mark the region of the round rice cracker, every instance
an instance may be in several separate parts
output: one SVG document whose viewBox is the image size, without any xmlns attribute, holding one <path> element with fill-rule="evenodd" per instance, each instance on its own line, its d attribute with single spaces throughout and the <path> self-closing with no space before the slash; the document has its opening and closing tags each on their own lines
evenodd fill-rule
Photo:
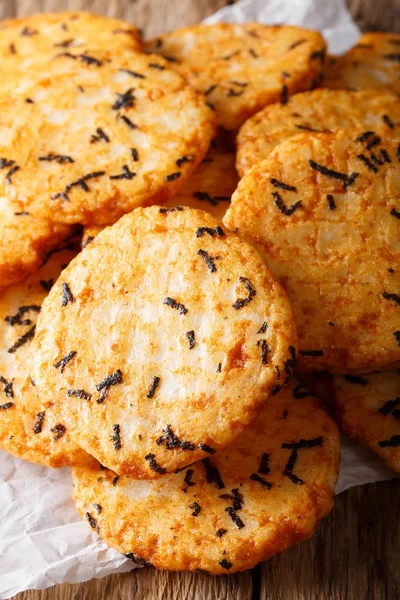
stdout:
<svg viewBox="0 0 400 600">
<path fill-rule="evenodd" d="M 267 107 L 255 115 L 244 124 L 237 137 L 237 160 L 236 165 L 241 178 L 254 165 L 267 158 L 276 146 L 294 136 L 304 132 L 333 131 L 339 129 L 381 130 L 383 135 L 400 135 L 400 104 L 397 96 L 386 91 L 370 90 L 357 91 L 318 89 L 293 96 L 286 105 L 276 104 Z"/>
<path fill-rule="evenodd" d="M 36 218 L 25 212 L 16 212 L 10 202 L 4 197 L 0 198 L 0 288 L 17 283 L 39 268 L 47 253 L 52 250 L 73 232 L 72 227 L 62 224 L 56 224 L 45 218 Z"/>
<path fill-rule="evenodd" d="M 167 68 L 169 64 L 160 57 L 134 53 L 109 53 L 105 51 L 91 51 L 90 56 L 68 52 L 55 56 L 45 71 L 40 67 L 13 79 L 12 102 L 6 97 L 0 102 L 2 114 L 0 154 L 4 159 L 4 166 L 0 170 L 0 194 L 13 201 L 17 211 L 25 211 L 62 223 L 103 224 L 115 222 L 120 216 L 140 205 L 165 201 L 174 195 L 204 157 L 215 132 L 214 115 L 201 94 L 188 86 L 180 75 Z"/>
<path fill-rule="evenodd" d="M 400 473 L 400 371 L 370 373 L 365 375 L 346 375 L 342 377 L 336 376 L 334 380 L 334 397 L 338 422 L 346 434 L 374 452 L 387 466 Z"/>
<path fill-rule="evenodd" d="M 399 59 L 400 33 L 383 33 L 371 32 L 360 37 L 356 46 L 341 56 L 333 57 L 328 63 L 323 83 L 324 87 L 336 89 L 373 89 L 387 90 L 400 95 L 400 64 Z"/>
<path fill-rule="evenodd" d="M 42 406 L 36 392 L 34 380 L 30 376 L 32 360 L 31 352 L 36 320 L 43 300 L 64 266 L 77 254 L 68 248 L 53 254 L 45 265 L 36 273 L 20 283 L 0 292 L 0 448 L 20 458 L 46 466 L 56 467 L 78 464 L 86 460 L 86 453 L 73 443 L 67 429 L 58 415 L 51 407 L 46 408 Z"/>
<path fill-rule="evenodd" d="M 76 442 L 106 466 L 119 473 L 142 479 L 156 478 L 210 455 L 234 440 L 255 416 L 271 394 L 277 393 L 294 368 L 296 335 L 290 307 L 282 288 L 274 281 L 259 254 L 206 212 L 183 207 L 169 208 L 155 206 L 135 211 L 101 233 L 71 264 L 51 291 L 40 316 L 34 346 L 34 377 L 44 403 L 49 404 L 54 400 Z M 51 366 L 73 351 L 77 353 L 63 373 Z"/>
<path fill-rule="evenodd" d="M 304 91 L 315 85 L 322 71 L 325 57 L 326 43 L 318 32 L 291 26 L 268 26 L 257 23 L 235 24 L 221 23 L 212 25 L 197 25 L 176 30 L 163 35 L 147 44 L 147 49 L 161 54 L 195 87 L 205 93 L 208 101 L 215 108 L 219 125 L 229 130 L 237 130 L 246 119 L 267 105 L 280 101 L 284 103 L 291 94 Z"/>
<path fill-rule="evenodd" d="M 224 221 L 230 229 L 238 228 L 238 234 L 254 244 L 265 257 L 272 272 L 285 289 L 291 302 L 299 335 L 299 371 L 327 371 L 341 373 L 372 370 L 398 361 L 400 357 L 399 305 L 400 275 L 399 255 L 400 217 L 400 183 L 399 142 L 389 139 L 385 141 L 371 132 L 364 133 L 349 130 L 326 134 L 301 134 L 279 145 L 266 160 L 253 167 L 240 182 Z"/>
<path fill-rule="evenodd" d="M 108 544 L 140 564 L 151 564 L 160 569 L 202 571 L 212 574 L 226 574 L 248 569 L 295 544 L 311 537 L 319 520 L 325 517 L 332 508 L 339 463 L 339 435 L 335 423 L 320 407 L 315 398 L 305 397 L 297 400 L 294 396 L 294 385 L 290 384 L 266 404 L 257 418 L 232 444 L 214 456 L 203 460 L 179 472 L 154 481 L 135 481 L 128 477 L 116 477 L 112 471 L 102 470 L 98 464 L 73 469 L 74 490 L 73 495 L 78 511 Z"/>
<path fill-rule="evenodd" d="M 80 51 L 87 49 L 111 49 L 115 52 L 129 50 L 140 50 L 141 40 L 139 31 L 127 22 L 107 16 L 102 16 L 83 11 L 71 11 L 56 13 L 41 13 L 26 17 L 7 20 L 0 22 L 0 46 L 1 68 L 7 70 L 10 66 L 26 60 L 25 67 L 35 62 L 38 54 L 43 53 L 48 55 L 76 48 Z"/>
</svg>

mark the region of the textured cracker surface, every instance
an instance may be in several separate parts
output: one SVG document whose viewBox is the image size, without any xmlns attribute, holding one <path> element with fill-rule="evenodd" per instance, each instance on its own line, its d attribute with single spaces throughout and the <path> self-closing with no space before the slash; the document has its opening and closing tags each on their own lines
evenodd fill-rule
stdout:
<svg viewBox="0 0 400 600">
<path fill-rule="evenodd" d="M 398 370 L 392 372 L 372 373 L 353 377 L 349 376 L 335 377 L 334 384 L 336 411 L 339 422 L 345 433 L 376 453 L 383 462 L 396 471 L 400 473 L 400 374 Z"/>
<path fill-rule="evenodd" d="M 208 456 L 231 442 L 256 415 L 271 394 L 277 392 L 292 370 L 296 335 L 290 307 L 281 286 L 274 281 L 258 253 L 235 235 L 219 228 L 221 223 L 207 213 L 188 208 L 173 211 L 156 206 L 135 211 L 101 233 L 68 267 L 45 301 L 38 325 L 34 353 L 34 377 L 44 403 L 56 402 L 75 441 L 105 465 L 119 473 L 145 479 L 156 477 Z M 62 373 L 51 366 L 72 351 L 77 353 Z M 68 395 L 68 390 L 83 390 L 91 397 L 84 399 Z M 62 306 L 66 284 L 71 296 Z M 206 255 L 211 258 L 214 270 L 207 264 Z M 110 376 L 114 383 L 105 384 L 104 379 Z"/>
<path fill-rule="evenodd" d="M 160 57 L 127 52 L 90 51 L 90 55 L 69 49 L 46 61 L 46 69 L 40 64 L 21 75 L 10 77 L 7 83 L 11 85 L 12 102 L 6 95 L 1 99 L 0 154 L 6 161 L 0 165 L 0 194 L 13 202 L 17 211 L 27 211 L 59 222 L 100 224 L 113 222 L 137 206 L 165 200 L 174 195 L 204 157 L 214 133 L 214 114 L 205 104 L 203 96 L 189 87 L 178 73 L 168 68 L 168 63 Z"/>
<path fill-rule="evenodd" d="M 265 106 L 281 100 L 285 101 L 288 95 L 307 90 L 315 84 L 323 67 L 326 45 L 321 35 L 317 32 L 290 26 L 267 26 L 255 23 L 248 23 L 243 25 L 222 23 L 213 25 L 197 25 L 180 29 L 163 35 L 147 44 L 149 50 L 157 52 L 171 60 L 171 65 L 179 71 L 192 85 L 206 94 L 207 99 L 215 108 L 219 124 L 229 130 L 237 130 L 246 119 Z"/>
<path fill-rule="evenodd" d="M 58 467 L 80 463 L 87 458 L 85 453 L 72 442 L 67 430 L 62 430 L 63 421 L 50 407 L 45 409 L 38 399 L 31 378 L 31 351 L 32 343 L 29 339 L 14 351 L 10 352 L 18 341 L 29 333 L 35 325 L 42 302 L 47 295 L 47 289 L 59 275 L 63 265 L 67 264 L 76 254 L 70 250 L 63 250 L 53 254 L 47 263 L 36 273 L 20 283 L 0 292 L 0 449 L 5 450 L 16 456 L 45 466 Z M 6 321 L 6 317 L 17 317 L 13 320 Z"/>
<path fill-rule="evenodd" d="M 364 34 L 358 41 L 357 45 L 342 56 L 336 57 L 331 62 L 327 69 L 324 81 L 324 86 L 336 89 L 346 88 L 351 89 L 366 89 L 370 88 L 390 90 L 396 94 L 400 94 L 400 33 L 380 33 L 372 32 Z"/>
<path fill-rule="evenodd" d="M 55 247 L 71 233 L 71 226 L 56 224 L 45 218 L 36 218 L 24 213 L 18 213 L 9 201 L 3 195 L 0 199 L 0 288 L 19 282 L 38 269 L 47 252 Z"/>
<path fill-rule="evenodd" d="M 242 177 L 253 165 L 267 158 L 276 146 L 291 137 L 307 131 L 319 131 L 355 128 L 365 130 L 373 130 L 380 129 L 385 136 L 400 134 L 400 104 L 397 96 L 386 91 L 372 90 L 353 91 L 343 90 L 319 89 L 292 96 L 286 105 L 276 104 L 267 107 L 252 117 L 242 126 L 237 137 L 237 170 Z"/>
<path fill-rule="evenodd" d="M 91 520 L 91 526 L 98 531 L 105 541 L 123 553 L 132 553 L 131 559 L 141 562 L 146 561 L 159 568 L 174 570 L 203 570 L 213 574 L 231 573 L 249 568 L 279 552 L 311 536 L 319 520 L 331 510 L 339 459 L 339 438 L 336 425 L 302 387 L 290 384 L 267 404 L 256 419 L 235 442 L 205 462 L 201 461 L 177 474 L 172 474 L 155 481 L 135 481 L 127 477 L 116 479 L 113 472 L 100 470 L 98 464 L 74 469 L 74 500 L 82 517 Z M 298 446 L 297 451 L 293 448 L 282 448 L 284 444 Z"/>
<path fill-rule="evenodd" d="M 299 335 L 299 371 L 325 370 L 340 373 L 363 369 L 367 371 L 398 361 L 400 357 L 400 297 L 399 245 L 400 227 L 400 177 L 399 142 L 370 135 L 363 142 L 355 141 L 362 133 L 349 130 L 332 134 L 300 134 L 277 147 L 267 160 L 252 168 L 240 182 L 224 221 L 229 228 L 238 227 L 238 234 L 255 244 L 264 255 L 273 274 L 283 285 L 291 302 Z M 325 175 L 312 168 L 309 161 L 340 174 L 340 179 Z M 293 187 L 295 191 L 282 189 L 281 184 Z M 372 154 L 380 160 L 379 164 L 373 163 Z"/>
</svg>

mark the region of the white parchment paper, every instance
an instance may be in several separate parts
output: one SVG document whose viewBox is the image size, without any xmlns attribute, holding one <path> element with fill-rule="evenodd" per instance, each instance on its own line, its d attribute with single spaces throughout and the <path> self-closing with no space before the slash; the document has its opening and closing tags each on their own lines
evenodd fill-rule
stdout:
<svg viewBox="0 0 400 600">
<path fill-rule="evenodd" d="M 132 570 L 133 564 L 101 541 L 78 516 L 71 500 L 72 485 L 69 469 L 53 470 L 26 463 L 0 451 L 0 600 L 8 599 L 19 592 L 32 588 L 41 589 L 62 582 L 76 583 L 113 573 Z M 342 0 L 243 0 L 232 6 L 226 7 L 205 21 L 212 24 L 219 21 L 240 22 L 252 20 L 268 23 L 288 23 L 318 29 L 323 33 L 329 44 L 329 52 L 338 53 L 344 51 L 356 41 L 359 33 Z M 384 467 L 370 452 L 347 440 L 343 440 L 341 470 L 337 488 L 337 494 L 350 487 L 392 478 L 395 474 Z"/>
</svg>

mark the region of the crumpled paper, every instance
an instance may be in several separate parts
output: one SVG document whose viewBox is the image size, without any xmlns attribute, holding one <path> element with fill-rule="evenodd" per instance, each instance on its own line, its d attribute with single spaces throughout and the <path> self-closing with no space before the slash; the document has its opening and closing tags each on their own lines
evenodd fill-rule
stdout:
<svg viewBox="0 0 400 600">
<path fill-rule="evenodd" d="M 0 451 L 0 487 L 1 509 L 0 542 L 0 599 L 4 600 L 26 589 L 41 589 L 63 582 L 76 583 L 118 572 L 130 571 L 135 566 L 119 553 L 111 549 L 95 535 L 79 517 L 71 500 L 72 486 L 69 469 L 51 470 L 24 462 Z M 359 32 L 342 0 L 243 0 L 232 6 L 226 7 L 207 19 L 208 24 L 221 21 L 236 22 L 253 20 L 268 23 L 288 23 L 318 29 L 323 33 L 329 44 L 329 52 L 338 53 L 344 51 L 356 42 Z M 395 473 L 384 467 L 373 454 L 348 440 L 343 439 L 341 470 L 337 488 L 337 494 L 353 486 L 394 478 Z"/>
</svg>

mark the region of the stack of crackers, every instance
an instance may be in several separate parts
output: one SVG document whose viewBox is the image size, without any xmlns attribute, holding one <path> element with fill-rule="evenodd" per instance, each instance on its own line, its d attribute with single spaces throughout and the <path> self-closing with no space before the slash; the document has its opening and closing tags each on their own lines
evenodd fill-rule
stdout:
<svg viewBox="0 0 400 600">
<path fill-rule="evenodd" d="M 80 12 L 38 15 L 0 24 L 0 237 L 0 447 L 18 457 L 52 467 L 73 466 L 75 505 L 92 530 L 134 562 L 159 568 L 219 574 L 244 570 L 308 537 L 332 507 L 339 464 L 339 432 L 332 413 L 346 433 L 374 451 L 395 471 L 400 468 L 400 34 L 367 34 L 344 57 L 326 57 L 326 44 L 320 33 L 294 27 L 255 24 L 192 26 L 144 43 L 135 27 L 118 20 Z"/>
</svg>

